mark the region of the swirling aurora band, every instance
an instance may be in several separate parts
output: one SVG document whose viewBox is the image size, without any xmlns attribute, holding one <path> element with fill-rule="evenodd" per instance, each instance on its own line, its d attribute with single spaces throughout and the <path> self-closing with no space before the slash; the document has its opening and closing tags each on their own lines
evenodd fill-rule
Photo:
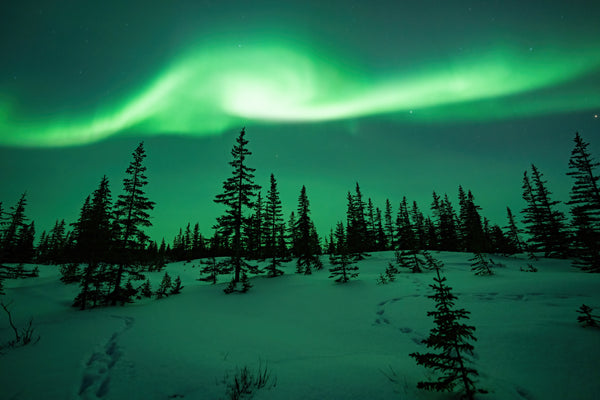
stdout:
<svg viewBox="0 0 600 400">
<path fill-rule="evenodd" d="M 593 108 L 600 105 L 600 91 L 587 87 L 576 93 L 534 96 L 524 101 L 517 96 L 558 86 L 598 72 L 600 65 L 600 53 L 596 49 L 562 50 L 537 54 L 508 47 L 499 48 L 470 59 L 443 60 L 428 66 L 420 66 L 411 71 L 403 70 L 381 77 L 340 60 L 330 59 L 334 55 L 302 51 L 300 46 L 266 45 L 262 48 L 250 47 L 208 48 L 188 54 L 169 66 L 144 88 L 123 101 L 93 111 L 86 115 L 32 116 L 17 110 L 6 100 L 0 104 L 0 145 L 54 147 L 91 143 L 128 130 L 146 134 L 174 133 L 196 135 L 210 135 L 251 121 L 272 122 L 309 122 L 339 120 L 385 114 L 415 119 L 442 120 L 464 120 L 495 119 Z M 486 104 L 495 99 L 493 106 Z"/>
</svg>

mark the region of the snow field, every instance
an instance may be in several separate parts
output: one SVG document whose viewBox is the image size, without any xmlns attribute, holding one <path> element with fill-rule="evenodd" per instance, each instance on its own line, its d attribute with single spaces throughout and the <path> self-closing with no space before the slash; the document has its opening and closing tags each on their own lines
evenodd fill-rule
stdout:
<svg viewBox="0 0 600 400">
<path fill-rule="evenodd" d="M 307 276 L 295 274 L 294 261 L 284 267 L 286 274 L 279 278 L 254 277 L 250 293 L 226 295 L 221 291 L 229 278 L 222 276 L 217 287 L 199 281 L 199 260 L 169 264 L 166 269 L 173 278 L 180 274 L 184 288 L 181 294 L 158 300 L 143 300 L 126 306 L 80 311 L 69 307 L 79 287 L 61 283 L 57 266 L 40 266 L 40 278 L 5 281 L 6 300 L 13 300 L 12 313 L 18 327 L 26 324 L 30 316 L 41 339 L 36 345 L 11 350 L 0 358 L 0 399 L 145 399 L 226 399 L 225 377 L 245 365 L 256 372 L 260 362 L 267 365 L 277 383 L 273 389 L 256 391 L 254 399 L 451 399 L 452 394 L 417 391 L 415 382 L 428 378 L 430 372 L 415 363 L 408 353 L 428 350 L 419 342 L 428 335 L 433 323 L 426 313 L 435 307 L 430 298 L 433 273 L 413 274 L 403 271 L 392 284 L 376 285 L 376 278 L 394 258 L 393 252 L 380 252 L 359 263 L 360 277 L 344 285 L 334 283 L 326 269 Z M 467 323 L 476 327 L 474 367 L 480 372 L 479 386 L 490 391 L 483 399 L 595 399 L 600 389 L 600 330 L 582 328 L 576 322 L 576 309 L 583 303 L 600 309 L 600 275 L 582 273 L 572 268 L 568 260 L 529 261 L 524 257 L 491 257 L 505 266 L 494 268 L 495 276 L 473 276 L 466 253 L 433 253 L 445 263 L 444 273 L 458 298 L 456 306 L 472 312 Z M 4 315 L 0 320 L 0 342 L 8 341 L 12 334 Z M 147 273 L 156 291 L 164 272 Z M 529 262 L 540 270 L 536 273 L 520 272 Z M 397 375 L 397 383 L 391 383 L 383 372 L 391 374 L 390 366 Z"/>
</svg>

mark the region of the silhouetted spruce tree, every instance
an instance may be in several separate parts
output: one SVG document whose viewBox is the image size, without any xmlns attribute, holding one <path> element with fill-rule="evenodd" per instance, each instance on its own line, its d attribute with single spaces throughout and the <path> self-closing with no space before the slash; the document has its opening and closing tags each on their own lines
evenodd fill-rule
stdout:
<svg viewBox="0 0 600 400">
<path fill-rule="evenodd" d="M 78 280 L 80 284 L 80 293 L 76 296 L 73 306 L 83 309 L 107 302 L 108 291 L 112 283 L 111 277 L 106 274 L 107 266 L 111 261 L 116 239 L 112 224 L 112 209 L 111 194 L 107 177 L 103 176 L 98 188 L 93 193 L 91 199 L 87 197 L 82 208 L 79 220 L 75 223 L 76 241 L 76 249 L 81 261 L 86 264 L 82 272 L 78 273 Z"/>
<path fill-rule="evenodd" d="M 198 221 L 194 226 L 192 240 L 192 259 L 198 259 L 204 256 L 206 252 L 206 248 L 204 239 L 200 231 Z"/>
<path fill-rule="evenodd" d="M 532 164 L 532 181 L 530 181 L 526 171 L 524 175 L 523 184 L 523 197 L 527 204 L 526 208 L 522 212 L 524 216 L 523 222 L 526 226 L 526 231 L 529 236 L 527 243 L 531 252 L 543 250 L 545 257 L 559 256 L 560 257 L 566 256 L 568 239 L 565 230 L 564 215 L 554 207 L 560 202 L 551 200 L 550 196 L 551 192 L 546 188 L 546 181 L 542 181 L 542 173 Z"/>
<path fill-rule="evenodd" d="M 192 240 L 191 223 L 188 222 L 186 226 L 185 234 L 183 238 L 183 242 L 184 258 L 186 261 L 190 262 L 192 258 Z"/>
<path fill-rule="evenodd" d="M 376 244 L 375 249 L 377 251 L 383 251 L 387 249 L 387 238 L 383 227 L 381 210 L 377 206 L 376 210 L 375 221 L 375 240 Z"/>
<path fill-rule="evenodd" d="M 265 229 L 263 225 L 264 221 L 264 206 L 261 192 L 259 191 L 256 197 L 253 208 L 254 213 L 247 219 L 244 225 L 244 233 L 245 251 L 248 257 L 252 259 L 264 259 L 263 251 L 264 249 L 264 239 L 263 237 Z"/>
<path fill-rule="evenodd" d="M 35 228 L 33 220 L 30 224 L 26 225 L 21 234 L 17 249 L 18 258 L 20 263 L 29 263 L 33 262 L 35 254 L 34 239 L 35 241 Z"/>
<path fill-rule="evenodd" d="M 523 243 L 520 237 L 521 230 L 517 226 L 511 209 L 507 206 L 507 211 L 508 225 L 504 227 L 505 232 L 505 236 L 507 237 L 509 244 L 510 248 L 512 248 L 515 253 L 519 253 L 523 251 Z"/>
<path fill-rule="evenodd" d="M 152 297 L 152 293 L 151 284 L 149 279 L 147 279 L 141 287 L 140 290 L 140 295 L 144 297 L 148 298 Z"/>
<path fill-rule="evenodd" d="M 335 233 L 336 241 L 336 253 L 330 254 L 329 261 L 332 266 L 329 270 L 330 274 L 329 278 L 334 278 L 337 283 L 345 283 L 358 276 L 358 267 L 355 263 L 357 259 L 348 251 L 344 229 L 342 222 L 338 222 Z"/>
<path fill-rule="evenodd" d="M 119 229 L 121 246 L 118 267 L 115 272 L 114 283 L 114 289 L 112 295 L 112 305 L 116 305 L 117 301 L 122 301 L 121 284 L 124 274 L 136 276 L 139 274 L 135 265 L 136 253 L 145 248 L 145 244 L 148 238 L 141 228 L 152 226 L 148 212 L 154 209 L 155 202 L 149 200 L 143 189 L 149 183 L 145 173 L 147 168 L 142 164 L 146 156 L 142 141 L 132 154 L 133 158 L 126 170 L 127 177 L 123 179 L 124 193 L 118 196 L 115 206 L 115 222 Z"/>
<path fill-rule="evenodd" d="M 392 249 L 394 241 L 394 229 L 392 211 L 392 206 L 390 200 L 386 198 L 386 202 L 384 216 L 384 230 L 386 237 L 386 250 Z"/>
<path fill-rule="evenodd" d="M 362 194 L 358 183 L 356 183 L 355 196 L 348 192 L 347 197 L 348 203 L 347 208 L 346 241 L 349 252 L 353 255 L 356 260 L 362 260 L 367 255 L 366 253 L 369 249 L 369 235 L 367 227 L 367 222 L 365 216 L 365 209 L 366 205 L 362 198 Z"/>
<path fill-rule="evenodd" d="M 590 307 L 584 304 L 583 303 L 577 311 L 580 314 L 577 319 L 580 324 L 584 327 L 594 327 L 592 328 L 600 327 L 600 317 L 592 314 L 593 308 Z"/>
<path fill-rule="evenodd" d="M 396 239 L 395 241 L 397 249 L 414 249 L 416 246 L 416 240 L 413 227 L 410 218 L 406 197 L 403 197 L 402 201 L 400 205 L 396 220 Z"/>
<path fill-rule="evenodd" d="M 473 254 L 473 258 L 469 259 L 471 262 L 471 270 L 477 275 L 481 276 L 490 275 L 494 274 L 490 268 L 496 264 L 489 258 L 485 257 L 482 253 L 477 252 Z"/>
<path fill-rule="evenodd" d="M 287 238 L 289 239 L 290 247 L 290 252 L 293 256 L 297 257 L 299 253 L 298 248 L 299 237 L 297 229 L 296 218 L 295 214 L 292 210 L 289 217 L 287 227 Z"/>
<path fill-rule="evenodd" d="M 42 231 L 38 245 L 36 249 L 36 262 L 42 264 L 49 264 L 48 252 L 49 250 L 49 237 L 45 230 Z M 1 237 L 0 240 L 1 243 Z"/>
<path fill-rule="evenodd" d="M 50 232 L 48 240 L 47 258 L 46 261 L 52 264 L 60 264 L 64 262 L 64 253 L 66 245 L 66 225 L 64 219 L 62 220 L 56 220 L 55 224 Z"/>
<path fill-rule="evenodd" d="M 431 247 L 434 249 L 452 251 L 456 251 L 458 247 L 458 241 L 456 221 L 456 216 L 447 195 L 444 195 L 443 201 L 440 196 L 433 192 L 433 200 L 431 208 L 435 219 L 435 225 L 438 239 L 436 247 Z"/>
<path fill-rule="evenodd" d="M 594 171 L 600 164 L 596 162 L 588 150 L 589 143 L 584 142 L 577 132 L 574 139 L 575 145 L 570 158 L 568 175 L 574 177 L 574 182 L 570 192 L 570 200 L 566 203 L 571 207 L 572 225 L 574 229 L 575 259 L 574 266 L 588 272 L 600 273 L 600 187 L 598 183 L 599 177 Z"/>
<path fill-rule="evenodd" d="M 267 197 L 265 207 L 265 219 L 264 223 L 265 233 L 265 254 L 270 260 L 267 269 L 269 277 L 275 277 L 283 274 L 283 270 L 280 269 L 282 257 L 280 243 L 278 239 L 283 228 L 283 218 L 281 201 L 277 187 L 277 183 L 273 174 L 270 175 L 270 188 Z"/>
<path fill-rule="evenodd" d="M 306 192 L 305 186 L 302 187 L 298 202 L 298 207 L 297 211 L 298 215 L 294 229 L 294 231 L 297 236 L 296 250 L 297 260 L 296 264 L 297 266 L 296 273 L 312 274 L 312 268 L 320 269 L 323 266 L 319 258 L 320 249 L 318 237 L 312 221 L 310 217 L 309 201 Z"/>
<path fill-rule="evenodd" d="M 178 275 L 173 283 L 172 283 L 170 291 L 170 294 L 173 295 L 181 293 L 181 291 L 184 287 L 182 284 L 180 276 Z"/>
<path fill-rule="evenodd" d="M 461 250 L 469 252 L 481 252 L 486 250 L 485 236 L 482 223 L 481 217 L 479 213 L 480 207 L 475 204 L 474 197 L 470 189 L 465 196 L 463 188 L 459 186 L 459 198 L 460 208 L 459 217 L 461 237 Z"/>
<path fill-rule="evenodd" d="M 172 281 L 170 276 L 167 271 L 165 273 L 162 280 L 156 293 L 156 299 L 160 299 L 169 295 L 171 287 L 172 287 Z"/>
<path fill-rule="evenodd" d="M 418 382 L 417 388 L 438 391 L 451 391 L 458 385 L 462 386 L 463 398 L 473 399 L 477 390 L 472 376 L 478 375 L 476 370 L 469 366 L 474 347 L 470 342 L 476 340 L 474 335 L 475 327 L 464 324 L 459 321 L 469 318 L 469 312 L 463 309 L 454 309 L 456 297 L 451 291 L 451 287 L 447 286 L 445 277 L 440 276 L 440 269 L 436 267 L 436 277 L 434 277 L 434 284 L 429 286 L 435 291 L 433 295 L 427 296 L 436 302 L 436 310 L 427 312 L 427 316 L 433 316 L 435 326 L 431 329 L 429 337 L 422 342 L 435 352 L 423 353 L 416 352 L 410 354 L 418 364 L 442 374 L 436 380 Z"/>
<path fill-rule="evenodd" d="M 423 250 L 428 249 L 427 241 L 427 237 L 425 227 L 425 219 L 423 215 L 419 209 L 416 201 L 414 200 L 410 211 L 410 215 L 413 226 L 416 243 L 416 249 Z"/>
<path fill-rule="evenodd" d="M 226 207 L 225 214 L 217 219 L 217 226 L 221 235 L 230 238 L 231 252 L 229 262 L 235 272 L 231 284 L 233 291 L 240 280 L 244 271 L 258 272 L 256 268 L 243 261 L 242 229 L 247 220 L 244 215 L 244 211 L 253 207 L 252 199 L 260 187 L 253 182 L 255 169 L 247 167 L 246 158 L 252 154 L 247 148 L 248 140 L 245 139 L 245 128 L 242 129 L 231 152 L 233 159 L 229 164 L 233 168 L 232 176 L 223 182 L 223 193 L 217 195 L 214 201 Z"/>
<path fill-rule="evenodd" d="M 430 217 L 426 217 L 423 224 L 424 230 L 424 237 L 425 249 L 431 249 L 436 250 L 440 248 L 440 241 L 437 228 L 434 223 Z"/>
<path fill-rule="evenodd" d="M 376 251 L 376 234 L 375 217 L 376 213 L 375 208 L 372 202 L 371 198 L 368 198 L 367 202 L 366 215 L 365 213 L 366 222 L 367 238 L 366 251 Z"/>
<path fill-rule="evenodd" d="M 27 204 L 26 193 L 23 193 L 16 205 L 12 207 L 10 212 L 6 213 L 5 222 L 5 228 L 2 234 L 2 241 L 0 244 L 0 263 L 5 262 L 13 262 L 11 263 L 23 262 L 22 258 L 22 254 L 19 254 L 20 247 L 26 235 L 28 228 L 27 219 L 25 215 L 25 207 Z"/>
<path fill-rule="evenodd" d="M 210 257 L 209 259 L 200 261 L 203 266 L 200 271 L 201 276 L 199 280 L 207 282 L 211 282 L 213 285 L 217 283 L 218 274 L 223 273 L 220 264 L 216 261 L 215 257 Z"/>
</svg>

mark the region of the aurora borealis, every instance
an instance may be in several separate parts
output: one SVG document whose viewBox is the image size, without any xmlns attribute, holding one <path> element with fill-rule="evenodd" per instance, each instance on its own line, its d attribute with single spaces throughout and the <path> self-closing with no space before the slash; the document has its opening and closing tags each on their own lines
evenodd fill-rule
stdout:
<svg viewBox="0 0 600 400">
<path fill-rule="evenodd" d="M 520 174 L 532 162 L 537 163 L 562 201 L 569 182 L 564 176 L 573 134 L 578 131 L 597 149 L 600 144 L 600 49 L 600 5 L 590 1 L 549 4 L 545 2 L 416 2 L 284 2 L 181 2 L 151 6 L 145 2 L 106 2 L 101 5 L 39 1 L 2 6 L 0 85 L 0 199 L 7 207 L 26 189 L 31 195 L 31 216 L 43 230 L 56 218 L 73 219 L 82 201 L 106 172 L 116 193 L 135 141 L 148 140 L 149 192 L 157 203 L 154 234 L 170 240 L 175 228 L 199 220 L 206 235 L 214 221 L 212 198 L 227 175 L 227 156 L 233 136 L 246 125 L 261 185 L 273 171 L 279 180 L 287 213 L 295 208 L 300 185 L 306 184 L 318 226 L 325 230 L 344 215 L 339 211 L 346 191 L 358 180 L 379 208 L 388 196 L 396 204 L 404 194 L 428 209 L 432 189 L 455 197 L 458 183 L 472 189 L 487 215 L 502 225 L 506 204 L 519 210 Z M 18 165 L 28 162 L 42 166 L 42 172 Z M 61 182 L 64 198 L 48 182 Z"/>
</svg>

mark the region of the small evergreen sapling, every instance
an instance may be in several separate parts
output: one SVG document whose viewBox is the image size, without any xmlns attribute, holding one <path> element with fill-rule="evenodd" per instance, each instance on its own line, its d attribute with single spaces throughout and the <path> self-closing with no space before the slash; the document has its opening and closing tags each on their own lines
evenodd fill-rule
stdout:
<svg viewBox="0 0 600 400">
<path fill-rule="evenodd" d="M 600 317 L 592 314 L 593 308 L 590 307 L 584 304 L 583 303 L 577 311 L 580 314 L 577 319 L 579 323 L 583 325 L 583 327 L 593 327 L 597 328 L 600 327 Z"/>
<path fill-rule="evenodd" d="M 152 293 L 150 280 L 148 279 L 147 279 L 140 289 L 140 295 L 144 297 L 148 298 L 152 297 Z"/>
<path fill-rule="evenodd" d="M 213 285 L 217 283 L 217 277 L 220 272 L 220 265 L 216 261 L 215 257 L 212 257 L 208 260 L 204 261 L 200 261 L 203 266 L 200 271 L 200 275 L 206 275 L 199 278 L 200 281 L 211 282 Z"/>
<path fill-rule="evenodd" d="M 168 296 L 169 293 L 168 293 L 172 285 L 172 281 L 170 275 L 166 271 L 159 287 L 159 288 L 156 293 L 156 298 L 159 299 Z"/>
<path fill-rule="evenodd" d="M 334 266 L 329 269 L 330 273 L 329 278 L 335 278 L 335 281 L 339 283 L 345 283 L 354 278 L 358 277 L 358 266 L 356 266 L 354 258 L 350 255 L 344 252 L 344 253 L 338 255 L 330 254 L 330 263 Z"/>
<path fill-rule="evenodd" d="M 171 294 L 173 295 L 181 293 L 181 290 L 185 287 L 183 286 L 182 285 L 180 275 L 179 277 L 178 275 L 171 287 L 170 295 Z"/>
<path fill-rule="evenodd" d="M 427 312 L 427 316 L 433 316 L 435 327 L 431 330 L 428 338 L 422 341 L 427 346 L 438 353 L 410 353 L 411 357 L 415 358 L 417 363 L 442 374 L 437 380 L 418 382 L 417 387 L 421 389 L 440 391 L 452 391 L 457 384 L 461 385 L 465 399 L 473 399 L 477 391 L 472 377 L 478 375 L 477 371 L 468 365 L 470 361 L 467 356 L 473 356 L 473 345 L 468 342 L 477 340 L 474 336 L 475 327 L 460 323 L 461 319 L 468 319 L 469 312 L 463 309 L 454 309 L 454 302 L 457 297 L 451 293 L 451 287 L 446 285 L 446 278 L 440 275 L 440 269 L 436 268 L 435 284 L 429 286 L 434 289 L 434 294 L 428 297 L 436 301 L 436 310 Z"/>
<path fill-rule="evenodd" d="M 398 267 L 407 268 L 413 273 L 420 273 L 425 265 L 425 261 L 419 256 L 419 250 L 405 250 L 403 251 L 396 251 L 395 256 Z"/>
<path fill-rule="evenodd" d="M 490 268 L 496 264 L 490 259 L 485 257 L 482 253 L 476 252 L 473 258 L 469 259 L 471 262 L 471 269 L 476 275 L 481 276 L 487 276 L 495 274 Z"/>
</svg>

